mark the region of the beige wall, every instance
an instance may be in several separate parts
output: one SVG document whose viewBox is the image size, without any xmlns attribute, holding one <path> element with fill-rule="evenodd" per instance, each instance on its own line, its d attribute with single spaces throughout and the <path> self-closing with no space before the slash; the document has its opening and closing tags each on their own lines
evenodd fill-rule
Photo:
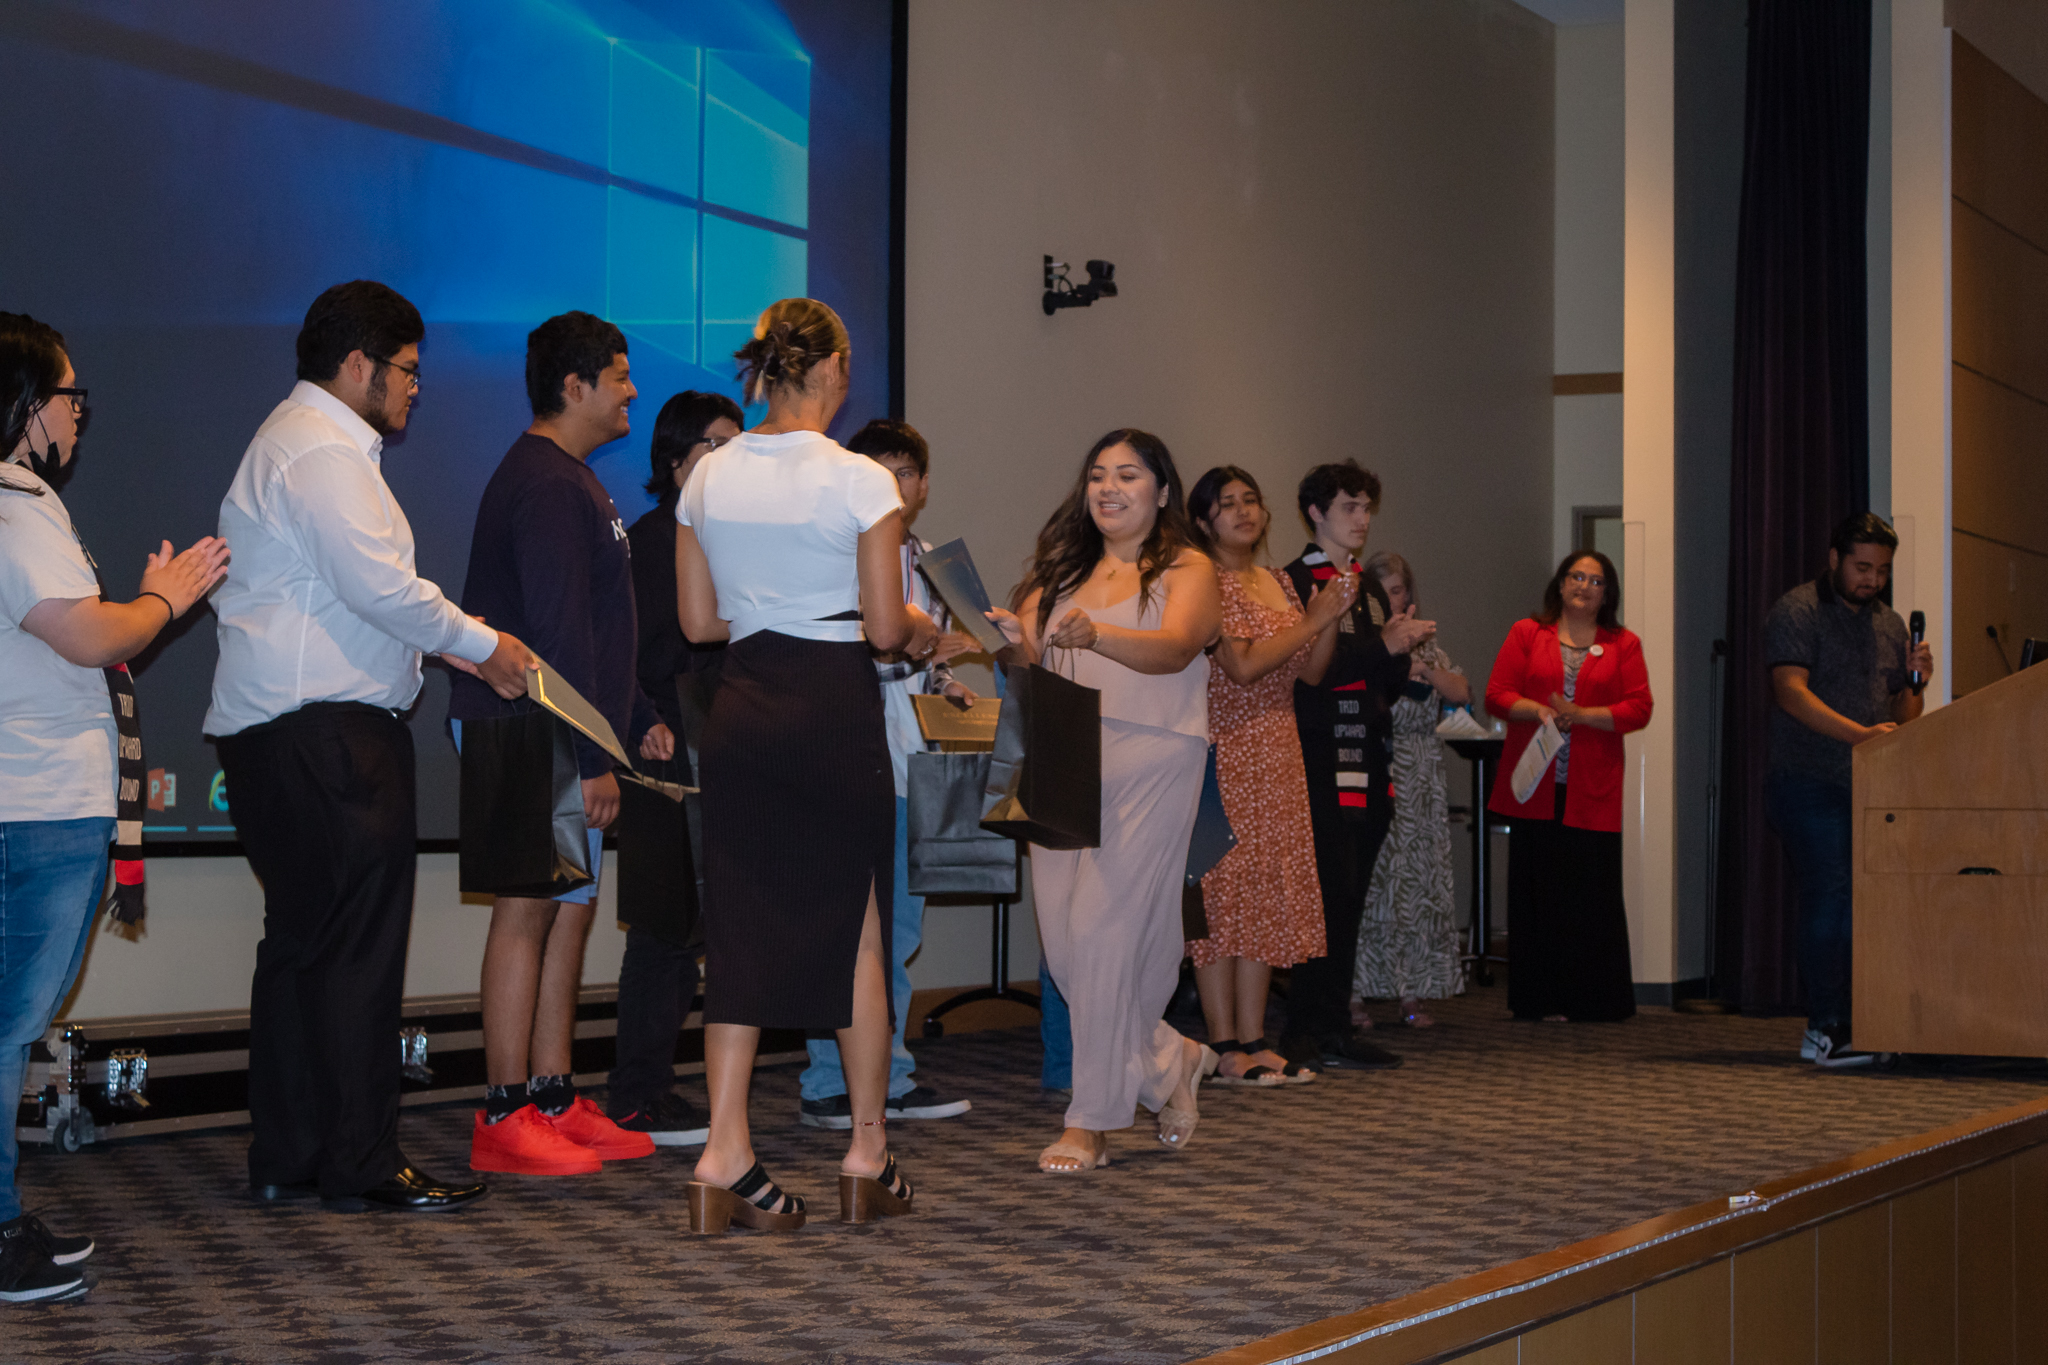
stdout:
<svg viewBox="0 0 2048 1365">
<path fill-rule="evenodd" d="M 1624 49 L 1621 23 L 1558 26 L 1555 38 L 1554 370 L 1559 374 L 1612 373 L 1622 370 L 1624 191 Z M 1550 556 L 1553 563 L 1572 548 L 1572 511 L 1578 506 L 1619 506 L 1622 501 L 1622 397 L 1617 394 L 1582 394 L 1553 398 L 1554 468 Z"/>
<path fill-rule="evenodd" d="M 1188 480 L 1222 461 L 1249 467 L 1279 507 L 1272 547 L 1285 560 L 1305 539 L 1292 509 L 1292 489 L 1310 464 L 1353 455 L 1383 476 L 1387 496 L 1371 544 L 1409 555 L 1450 653 L 1481 676 L 1512 619 L 1532 606 L 1548 565 L 1550 508 L 1551 26 L 1504 0 L 1308 0 L 1283 6 L 1204 0 L 912 1 L 910 32 L 906 413 L 934 446 L 933 497 L 919 529 L 934 540 L 965 535 L 993 592 L 1005 592 L 1093 438 L 1120 424 L 1151 428 L 1167 440 Z M 1037 307 L 1039 261 L 1046 252 L 1075 264 L 1094 256 L 1115 261 L 1123 296 L 1046 319 Z"/>
</svg>

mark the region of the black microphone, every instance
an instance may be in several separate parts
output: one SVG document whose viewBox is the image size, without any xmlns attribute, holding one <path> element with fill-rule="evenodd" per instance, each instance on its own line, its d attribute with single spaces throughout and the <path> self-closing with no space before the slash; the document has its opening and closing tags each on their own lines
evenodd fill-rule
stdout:
<svg viewBox="0 0 2048 1365">
<path fill-rule="evenodd" d="M 1925 613 L 1916 609 L 1909 615 L 1909 627 L 1911 643 L 1915 650 L 1924 640 L 1926 625 Z M 1910 673 L 1910 685 L 1917 689 L 1924 686 L 1924 680 L 1921 673 L 1916 669 Z"/>
</svg>

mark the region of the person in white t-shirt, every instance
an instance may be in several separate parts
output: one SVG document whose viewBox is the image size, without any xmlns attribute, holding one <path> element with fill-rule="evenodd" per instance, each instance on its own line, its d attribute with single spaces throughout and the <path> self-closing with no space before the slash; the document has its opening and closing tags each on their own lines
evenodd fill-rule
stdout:
<svg viewBox="0 0 2048 1365">
<path fill-rule="evenodd" d="M 61 334 L 27 315 L 0 313 L 0 576 L 0 944 L 0 1098 L 10 1109 L 22 1091 L 30 1045 L 42 1037 L 75 979 L 107 878 L 119 800 L 117 785 L 122 745 L 132 744 L 131 764 L 140 765 L 140 739 L 124 668 L 172 620 L 188 611 L 221 577 L 228 547 L 210 535 L 177 555 L 168 541 L 147 559 L 138 596 L 125 604 L 104 599 L 97 571 L 52 483 L 73 458 L 85 399 Z M 95 1249 L 91 1238 L 54 1235 L 23 1209 L 14 1184 L 19 1142 L 12 1117 L 0 1124 L 0 1303 L 78 1297 L 88 1289 L 80 1265 Z M 129 715 L 117 723 L 110 675 L 118 670 Z M 139 828 L 124 832 L 123 845 L 139 840 Z"/>
<path fill-rule="evenodd" d="M 816 300 L 790 298 L 768 308 L 740 352 L 749 400 L 768 400 L 767 418 L 698 462 L 678 499 L 676 559 L 680 625 L 692 642 L 729 641 L 701 748 L 706 950 L 704 1048 L 711 1117 L 709 1138 L 688 1190 L 692 1231 L 717 1233 L 736 1220 L 750 1227 L 790 1230 L 804 1223 L 805 1203 L 776 1186 L 754 1157 L 746 1115 L 751 1070 L 763 1026 L 837 1032 L 848 1082 L 853 1137 L 839 1177 L 843 1222 L 910 1211 L 911 1191 L 889 1154 L 884 1126 L 890 1050 L 889 947 L 894 828 L 891 768 L 871 649 L 929 661 L 939 636 L 927 613 L 904 601 L 901 552 L 905 533 L 896 481 L 880 464 L 845 450 L 824 435 L 847 392 L 851 345 L 836 313 Z"/>
</svg>

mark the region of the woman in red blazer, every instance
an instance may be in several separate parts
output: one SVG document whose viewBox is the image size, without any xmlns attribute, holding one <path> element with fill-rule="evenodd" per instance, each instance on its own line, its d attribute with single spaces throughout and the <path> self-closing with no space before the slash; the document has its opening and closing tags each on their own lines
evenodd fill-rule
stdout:
<svg viewBox="0 0 2048 1365">
<path fill-rule="evenodd" d="M 1625 759 L 1622 736 L 1648 724 L 1653 704 L 1639 638 L 1618 625 L 1619 585 L 1611 562 L 1598 552 L 1575 552 L 1560 564 L 1545 591 L 1543 611 L 1514 625 L 1493 666 L 1486 693 L 1487 709 L 1508 722 L 1508 733 L 1489 809 L 1509 819 L 1509 1006 L 1516 1017 L 1556 1020 L 1620 1020 L 1636 1011 L 1621 879 L 1621 800 Z M 1524 751 L 1543 722 L 1554 720 L 1566 743 L 1525 803 L 1514 799 L 1512 775 Z"/>
</svg>

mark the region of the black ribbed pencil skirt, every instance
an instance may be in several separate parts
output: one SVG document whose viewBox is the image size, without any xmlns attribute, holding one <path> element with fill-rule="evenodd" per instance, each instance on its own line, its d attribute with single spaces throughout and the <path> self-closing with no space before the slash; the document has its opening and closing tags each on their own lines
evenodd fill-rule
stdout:
<svg viewBox="0 0 2048 1365">
<path fill-rule="evenodd" d="M 825 1032 L 851 1023 L 855 960 L 871 886 L 875 897 L 887 964 L 891 922 L 895 802 L 880 690 L 870 652 L 863 642 L 820 642 L 762 630 L 729 646 L 700 747 L 703 828 L 706 955 L 704 1022 Z"/>
</svg>

